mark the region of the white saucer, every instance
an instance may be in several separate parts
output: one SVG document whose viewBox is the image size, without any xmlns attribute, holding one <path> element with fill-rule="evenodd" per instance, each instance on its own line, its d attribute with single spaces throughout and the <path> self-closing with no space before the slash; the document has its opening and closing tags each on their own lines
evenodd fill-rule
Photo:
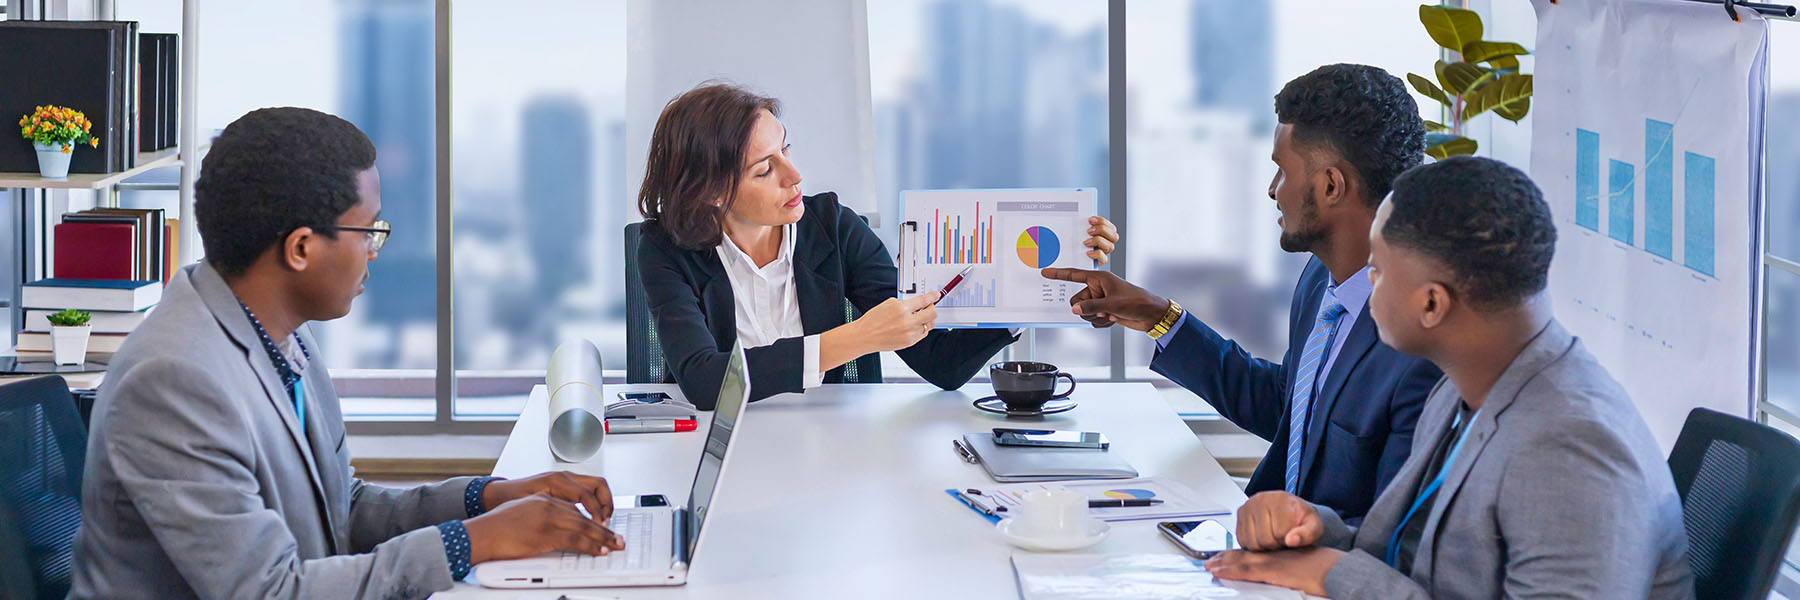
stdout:
<svg viewBox="0 0 1800 600">
<path fill-rule="evenodd" d="M 1087 524 L 1087 534 L 1082 537 L 1064 539 L 1029 537 L 1016 532 L 1013 526 L 1015 519 L 1008 518 L 1000 521 L 996 526 L 1004 539 L 1014 545 L 1028 550 L 1054 552 L 1075 550 L 1089 547 L 1105 539 L 1110 532 L 1110 524 L 1096 518 L 1089 518 Z"/>
</svg>

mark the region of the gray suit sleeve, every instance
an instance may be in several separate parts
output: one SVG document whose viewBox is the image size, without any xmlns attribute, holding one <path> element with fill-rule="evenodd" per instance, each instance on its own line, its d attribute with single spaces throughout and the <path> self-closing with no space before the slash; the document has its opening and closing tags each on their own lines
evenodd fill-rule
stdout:
<svg viewBox="0 0 1800 600">
<path fill-rule="evenodd" d="M 1430 597 L 1426 590 L 1404 574 L 1390 567 L 1385 563 L 1360 549 L 1347 552 L 1328 573 L 1324 585 L 1327 595 L 1335 600 L 1426 600 Z"/>
<path fill-rule="evenodd" d="M 402 489 L 389 488 L 366 483 L 360 479 L 352 479 L 350 490 L 349 523 L 352 552 L 366 552 L 394 536 L 448 521 L 468 518 L 463 496 L 473 477 L 460 477 L 437 483 Z"/>
<path fill-rule="evenodd" d="M 1522 445 L 1507 466 L 1500 484 L 1496 518 L 1506 544 L 1504 596 L 1516 598 L 1647 598 L 1657 563 L 1658 543 L 1647 524 L 1656 522 L 1657 502 L 1647 501 L 1649 486 L 1630 449 L 1601 422 L 1560 419 L 1535 431 L 1532 441 Z"/>
<path fill-rule="evenodd" d="M 1313 504 L 1314 509 L 1323 527 L 1324 533 L 1315 545 L 1343 550 L 1349 550 L 1352 546 L 1357 528 L 1348 526 L 1335 510 L 1323 505 Z"/>
<path fill-rule="evenodd" d="M 157 358 L 131 369 L 123 380 L 107 382 L 119 390 L 106 421 L 110 443 L 102 450 L 152 535 L 193 590 L 202 598 L 418 598 L 453 585 L 440 535 L 433 529 L 415 530 L 375 546 L 370 553 L 301 561 L 297 543 L 280 514 L 263 506 L 253 468 L 257 459 L 249 416 L 242 411 L 246 400 L 220 388 L 206 372 L 177 360 Z"/>
</svg>

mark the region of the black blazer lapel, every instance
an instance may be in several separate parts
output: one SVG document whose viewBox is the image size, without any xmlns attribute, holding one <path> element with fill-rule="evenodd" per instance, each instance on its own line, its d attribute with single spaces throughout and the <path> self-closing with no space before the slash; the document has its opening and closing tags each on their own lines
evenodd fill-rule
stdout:
<svg viewBox="0 0 1800 600">
<path fill-rule="evenodd" d="M 808 211 L 794 229 L 796 233 L 793 277 L 804 331 L 809 335 L 822 333 L 844 323 L 842 281 L 830 269 L 837 252 L 835 245 L 828 237 L 822 222 L 824 216 Z"/>
<path fill-rule="evenodd" d="M 1380 339 L 1366 303 L 1331 366 L 1332 370 L 1326 374 L 1318 395 L 1313 402 L 1303 455 L 1300 464 L 1299 480 L 1305 482 L 1315 461 L 1333 408 L 1337 399 L 1343 392 L 1348 377 Z"/>
</svg>

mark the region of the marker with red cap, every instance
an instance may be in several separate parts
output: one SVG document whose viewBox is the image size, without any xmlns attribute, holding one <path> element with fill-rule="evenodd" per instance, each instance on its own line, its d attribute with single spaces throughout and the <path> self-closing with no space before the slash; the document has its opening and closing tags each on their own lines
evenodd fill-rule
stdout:
<svg viewBox="0 0 1800 600">
<path fill-rule="evenodd" d="M 604 425 L 606 433 L 610 434 L 668 432 L 688 432 L 697 430 L 697 419 L 649 419 L 617 418 L 607 418 Z"/>
</svg>

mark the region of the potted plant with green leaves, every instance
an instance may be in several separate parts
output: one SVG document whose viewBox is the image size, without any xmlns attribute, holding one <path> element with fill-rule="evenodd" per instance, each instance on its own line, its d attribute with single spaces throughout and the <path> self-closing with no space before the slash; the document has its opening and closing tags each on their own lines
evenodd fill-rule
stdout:
<svg viewBox="0 0 1800 600">
<path fill-rule="evenodd" d="M 1533 75 L 1520 73 L 1519 57 L 1530 53 L 1518 43 L 1482 40 L 1483 24 L 1479 14 L 1473 11 L 1434 5 L 1420 5 L 1420 19 L 1431 38 L 1441 47 L 1455 53 L 1458 59 L 1454 62 L 1438 60 L 1435 65 L 1435 80 L 1411 73 L 1406 78 L 1418 92 L 1443 104 L 1448 115 L 1448 124 L 1427 120 L 1427 154 L 1436 159 L 1473 154 L 1478 150 L 1478 142 L 1465 135 L 1465 125 L 1471 119 L 1489 112 L 1516 123 L 1527 115 L 1533 90 Z"/>
<path fill-rule="evenodd" d="M 84 363 L 91 330 L 91 313 L 73 309 L 65 309 L 48 315 L 51 328 L 53 359 L 56 365 L 79 365 Z"/>
<path fill-rule="evenodd" d="M 66 179 L 75 145 L 82 144 L 97 148 L 100 139 L 90 134 L 92 123 L 81 112 L 65 107 L 51 105 L 35 107 L 34 113 L 21 118 L 19 122 L 22 136 L 33 143 L 37 154 L 40 176 L 50 179 Z"/>
</svg>

